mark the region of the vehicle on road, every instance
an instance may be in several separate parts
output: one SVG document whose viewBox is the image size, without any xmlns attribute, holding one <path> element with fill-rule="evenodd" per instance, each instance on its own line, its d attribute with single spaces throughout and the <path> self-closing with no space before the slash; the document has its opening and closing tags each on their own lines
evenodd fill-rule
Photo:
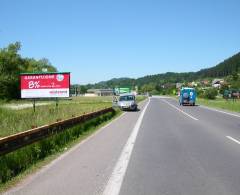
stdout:
<svg viewBox="0 0 240 195">
<path fill-rule="evenodd" d="M 119 97 L 118 103 L 118 107 L 122 110 L 129 110 L 136 111 L 137 109 L 137 105 L 138 107 L 136 100 L 136 98 L 134 94 L 121 94 Z"/>
<path fill-rule="evenodd" d="M 182 105 L 190 105 L 195 106 L 196 98 L 196 90 L 194 88 L 184 87 L 183 87 L 180 92 L 179 100 L 179 104 Z"/>
</svg>

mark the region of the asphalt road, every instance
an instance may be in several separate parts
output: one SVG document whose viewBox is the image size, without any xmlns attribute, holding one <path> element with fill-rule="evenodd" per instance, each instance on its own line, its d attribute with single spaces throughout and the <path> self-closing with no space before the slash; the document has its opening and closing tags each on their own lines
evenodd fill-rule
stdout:
<svg viewBox="0 0 240 195">
<path fill-rule="evenodd" d="M 128 112 L 116 120 L 83 143 L 77 146 L 46 167 L 36 174 L 32 175 L 17 186 L 6 193 L 9 194 L 86 194 L 106 194 L 139 195 L 143 194 L 150 195 L 199 195 L 207 194 L 212 195 L 240 195 L 240 115 L 233 113 L 225 113 L 207 109 L 201 106 L 189 107 L 191 106 L 180 107 L 175 99 L 167 98 L 150 98 L 150 102 L 145 102 L 139 112 Z"/>
</svg>

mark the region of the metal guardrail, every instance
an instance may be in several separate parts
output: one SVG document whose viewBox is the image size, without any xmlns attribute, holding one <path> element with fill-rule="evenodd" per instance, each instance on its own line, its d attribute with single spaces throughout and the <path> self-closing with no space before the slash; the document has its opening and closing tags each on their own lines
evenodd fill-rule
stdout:
<svg viewBox="0 0 240 195">
<path fill-rule="evenodd" d="M 45 138 L 55 134 L 63 131 L 68 128 L 81 123 L 86 122 L 86 121 L 97 117 L 110 112 L 112 112 L 115 110 L 111 107 L 109 108 L 103 109 L 98 111 L 86 114 L 76 117 L 74 117 L 70 119 L 64 120 L 48 125 L 43 126 L 29 130 L 19 133 L 12 135 L 6 137 L 0 138 L 0 156 L 9 153 L 25 146 L 41 140 Z"/>
</svg>

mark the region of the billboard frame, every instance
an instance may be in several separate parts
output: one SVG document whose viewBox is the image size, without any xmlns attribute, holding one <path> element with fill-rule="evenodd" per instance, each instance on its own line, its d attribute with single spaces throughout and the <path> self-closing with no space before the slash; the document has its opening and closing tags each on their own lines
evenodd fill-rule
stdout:
<svg viewBox="0 0 240 195">
<path fill-rule="evenodd" d="M 20 73 L 19 76 L 19 81 L 20 85 L 19 86 L 21 94 L 21 99 L 24 99 L 33 100 L 33 109 L 35 113 L 36 107 L 36 100 L 43 99 L 55 99 L 56 103 L 56 108 L 58 108 L 59 100 L 59 98 L 69 98 L 70 96 L 71 79 L 71 72 L 32 72 L 28 73 L 27 72 L 23 73 Z M 21 78 L 22 76 L 35 75 L 52 75 L 55 74 L 53 75 L 60 74 L 69 74 L 69 78 L 68 83 L 69 83 L 68 87 L 69 91 L 68 97 L 35 97 L 29 98 L 25 97 L 27 98 L 22 98 L 22 93 L 21 82 Z"/>
</svg>

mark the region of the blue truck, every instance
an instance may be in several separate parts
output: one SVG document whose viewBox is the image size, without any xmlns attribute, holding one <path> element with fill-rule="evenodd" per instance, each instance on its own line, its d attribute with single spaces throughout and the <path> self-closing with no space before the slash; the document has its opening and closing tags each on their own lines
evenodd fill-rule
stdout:
<svg viewBox="0 0 240 195">
<path fill-rule="evenodd" d="M 182 105 L 190 105 L 195 106 L 196 98 L 196 90 L 194 88 L 184 87 L 183 87 L 180 92 L 179 99 L 179 104 Z"/>
</svg>

